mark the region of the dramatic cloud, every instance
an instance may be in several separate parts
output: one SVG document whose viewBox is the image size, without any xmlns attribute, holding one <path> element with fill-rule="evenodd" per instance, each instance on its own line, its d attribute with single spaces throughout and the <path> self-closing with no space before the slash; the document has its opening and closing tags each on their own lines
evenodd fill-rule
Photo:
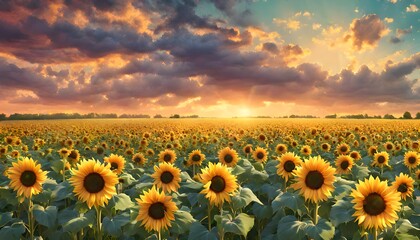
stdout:
<svg viewBox="0 0 420 240">
<path fill-rule="evenodd" d="M 350 27 L 350 34 L 345 37 L 345 40 L 351 41 L 356 50 L 360 50 L 366 47 L 372 47 L 376 46 L 379 40 L 389 32 L 389 31 L 385 25 L 378 16 L 374 14 L 370 14 L 359 19 L 354 19 Z"/>
<path fill-rule="evenodd" d="M 407 33 L 418 39 L 414 28 L 409 25 L 399 25 L 398 16 L 387 13 L 382 21 L 376 13 L 358 18 L 352 17 L 339 23 L 330 24 L 316 9 L 305 9 L 297 8 L 288 15 L 283 14 L 262 16 L 256 5 L 262 8 L 273 2 L 240 0 L 180 0 L 174 1 L 96 0 L 88 1 L 76 0 L 56 1 L 40 0 L 22 1 L 0 1 L 0 87 L 3 91 L 0 103 L 4 112 L 13 113 L 16 108 L 30 112 L 45 111 L 115 112 L 139 113 L 173 113 L 198 114 L 202 111 L 212 116 L 220 111 L 227 116 L 233 115 L 230 109 L 240 105 L 262 110 L 261 115 L 272 115 L 276 107 L 292 110 L 320 109 L 320 113 L 333 110 L 339 105 L 353 107 L 348 112 L 357 111 L 363 107 L 376 108 L 380 102 L 396 110 L 396 104 L 416 107 L 420 101 L 418 75 L 420 55 L 408 51 L 411 40 Z M 382 43 L 397 49 L 401 54 L 392 58 L 389 53 L 380 54 Z M 377 47 L 380 40 L 391 30 L 393 34 Z M 380 55 L 381 63 L 376 64 L 376 54 Z M 410 12 L 415 11 L 415 5 L 410 6 Z"/>
</svg>

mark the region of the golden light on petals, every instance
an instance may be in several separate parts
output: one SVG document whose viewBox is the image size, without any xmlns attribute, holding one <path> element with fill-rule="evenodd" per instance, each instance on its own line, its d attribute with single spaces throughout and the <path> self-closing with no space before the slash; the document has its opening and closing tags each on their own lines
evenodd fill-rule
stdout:
<svg viewBox="0 0 420 240">
<path fill-rule="evenodd" d="M 36 163 L 33 159 L 25 157 L 21 160 L 12 163 L 12 167 L 8 168 L 7 172 L 7 176 L 10 180 L 9 184 L 12 189 L 17 192 L 18 197 L 23 195 L 26 198 L 30 198 L 34 195 L 39 194 L 42 190 L 42 185 L 45 181 L 47 177 L 47 173 L 41 169 L 41 165 Z"/>
<path fill-rule="evenodd" d="M 295 183 L 290 186 L 298 191 L 299 189 L 301 195 L 303 195 L 305 199 L 316 203 L 327 200 L 328 197 L 332 195 L 332 193 L 335 189 L 333 185 L 335 178 L 334 174 L 336 170 L 332 167 L 319 156 L 311 157 L 306 161 L 301 164 L 294 172 L 295 176 Z"/>
<path fill-rule="evenodd" d="M 369 179 L 365 179 L 363 182 L 359 180 L 359 182 L 353 190 L 351 194 L 353 198 L 352 202 L 354 205 L 355 212 L 353 215 L 360 226 L 361 224 L 364 229 L 376 229 L 381 230 L 391 226 L 393 224 L 398 220 L 398 212 L 400 209 L 401 204 L 400 199 L 400 193 L 393 188 L 388 186 L 387 181 L 381 181 L 378 177 L 374 179 L 371 175 Z"/>
</svg>

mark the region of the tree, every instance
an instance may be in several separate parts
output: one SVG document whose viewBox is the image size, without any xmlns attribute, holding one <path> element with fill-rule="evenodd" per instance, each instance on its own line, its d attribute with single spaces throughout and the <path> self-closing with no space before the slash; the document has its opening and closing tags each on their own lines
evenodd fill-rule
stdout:
<svg viewBox="0 0 420 240">
<path fill-rule="evenodd" d="M 415 119 L 420 119 L 420 112 L 417 112 L 416 115 Z"/>
<path fill-rule="evenodd" d="M 6 120 L 6 114 L 2 113 L 1 115 L 0 113 L 0 121 L 5 120 Z"/>
<path fill-rule="evenodd" d="M 180 118 L 180 115 L 179 114 L 175 114 L 170 117 L 171 118 Z"/>
<path fill-rule="evenodd" d="M 337 118 L 337 114 L 332 114 L 334 115 L 326 115 L 325 118 Z"/>
<path fill-rule="evenodd" d="M 389 114 L 385 114 L 383 118 L 386 119 L 395 119 L 395 117 L 393 115 Z"/>
<path fill-rule="evenodd" d="M 157 114 L 153 117 L 156 118 L 163 118 L 163 116 L 159 114 Z"/>
<path fill-rule="evenodd" d="M 403 114 L 403 119 L 412 119 L 411 113 L 407 111 Z"/>
</svg>

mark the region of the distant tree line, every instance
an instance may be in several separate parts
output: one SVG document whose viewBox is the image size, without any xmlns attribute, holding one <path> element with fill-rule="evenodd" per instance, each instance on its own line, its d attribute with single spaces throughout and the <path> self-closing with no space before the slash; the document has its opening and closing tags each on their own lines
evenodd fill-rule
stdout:
<svg viewBox="0 0 420 240">
<path fill-rule="evenodd" d="M 93 113 L 84 114 L 74 113 L 64 113 L 42 114 L 22 114 L 18 113 L 12 114 L 8 117 L 4 113 L 0 113 L 0 121 L 11 120 L 47 120 L 70 119 L 88 119 L 121 118 L 151 118 L 151 116 L 146 114 L 126 114 L 118 115 L 114 113 L 107 113 L 103 114 Z M 199 118 L 199 115 L 194 115 L 182 116 L 178 114 L 175 114 L 169 117 L 172 118 Z M 157 114 L 152 117 L 155 118 L 166 118 L 159 114 Z"/>
<path fill-rule="evenodd" d="M 369 116 L 368 114 L 362 114 L 348 115 L 340 116 L 339 118 L 352 119 L 420 119 L 420 112 L 417 112 L 415 117 L 413 118 L 410 112 L 409 113 L 408 111 L 404 113 L 402 117 L 398 118 L 390 114 L 385 114 L 383 117 L 380 115 Z M 334 115 L 326 115 L 325 118 L 338 118 L 338 117 L 337 114 L 332 114 Z"/>
</svg>

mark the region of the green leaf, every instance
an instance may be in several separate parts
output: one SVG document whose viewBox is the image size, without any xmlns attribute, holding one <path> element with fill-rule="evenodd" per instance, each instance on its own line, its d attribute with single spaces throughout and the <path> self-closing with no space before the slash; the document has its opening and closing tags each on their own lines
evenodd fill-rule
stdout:
<svg viewBox="0 0 420 240">
<path fill-rule="evenodd" d="M 271 206 L 269 204 L 268 206 L 266 205 L 254 204 L 252 207 L 252 211 L 256 218 L 260 220 L 265 219 L 270 219 L 273 214 L 273 210 Z"/>
<path fill-rule="evenodd" d="M 0 216 L 0 228 L 2 227 L 12 220 L 13 213 L 11 212 L 4 212 L 6 213 L 1 213 Z"/>
<path fill-rule="evenodd" d="M 346 199 L 342 199 L 344 200 L 339 200 L 333 205 L 331 209 L 330 216 L 331 222 L 335 225 L 333 226 L 337 226 L 342 223 L 348 222 L 353 220 L 355 218 L 352 216 L 354 213 L 353 204 L 348 200 Z"/>
<path fill-rule="evenodd" d="M 238 176 L 244 173 L 245 171 L 246 170 L 242 167 L 238 165 L 237 165 L 233 168 L 232 169 L 231 173 L 236 176 Z"/>
<path fill-rule="evenodd" d="M 178 234 L 182 234 L 186 232 L 190 229 L 192 223 L 196 222 L 196 221 L 192 215 L 191 216 L 190 212 L 179 210 L 175 212 L 175 220 L 171 222 L 172 227 L 170 229 L 171 232 L 174 233 Z"/>
<path fill-rule="evenodd" d="M 132 207 L 134 204 L 131 200 L 129 196 L 123 193 L 119 193 L 121 194 L 114 195 L 111 199 L 108 206 L 115 207 L 116 210 L 125 210 L 128 208 Z"/>
<path fill-rule="evenodd" d="M 278 225 L 277 231 L 277 235 L 278 239 L 303 239 L 306 234 L 311 238 L 316 240 L 321 239 L 332 239 L 334 236 L 335 230 L 332 224 L 326 220 L 321 218 L 316 226 L 312 221 L 308 220 L 303 221 L 299 221 L 293 216 L 289 215 L 281 219 Z"/>
<path fill-rule="evenodd" d="M 0 239 L 20 239 L 22 234 L 25 233 L 25 227 L 23 222 L 19 222 L 15 223 L 10 226 L 6 226 L 1 228 L 0 231 Z"/>
<path fill-rule="evenodd" d="M 307 221 L 307 225 L 304 231 L 308 234 L 307 235 L 316 240 L 317 239 L 331 239 L 334 237 L 335 229 L 331 222 L 328 221 L 322 218 L 318 221 L 317 225 L 314 225 L 312 221 Z"/>
<path fill-rule="evenodd" d="M 244 213 L 242 213 L 233 219 L 232 220 L 230 215 L 224 216 L 221 220 L 221 224 L 223 229 L 225 233 L 229 233 L 228 232 L 232 233 L 246 237 L 248 233 L 252 228 L 254 224 L 254 217 Z"/>
<path fill-rule="evenodd" d="M 339 200 L 343 198 L 348 196 L 351 192 L 352 190 L 355 186 L 355 183 L 356 182 L 343 179 L 344 178 L 337 177 L 336 180 L 335 184 L 334 182 L 335 189 L 333 193 L 334 198 L 337 200 Z"/>
<path fill-rule="evenodd" d="M 218 236 L 216 231 L 212 231 L 215 230 L 217 229 L 215 228 L 212 229 L 214 230 L 210 231 L 204 226 L 199 222 L 193 222 L 190 228 L 190 232 L 188 238 L 188 240 L 218 240 Z"/>
<path fill-rule="evenodd" d="M 37 222 L 40 224 L 49 228 L 51 228 L 56 224 L 57 216 L 57 211 L 58 211 L 56 206 L 48 206 L 45 210 L 42 206 L 35 204 L 33 210 L 34 216 Z"/>
<path fill-rule="evenodd" d="M 249 203 L 253 201 L 259 203 L 260 205 L 264 205 L 252 191 L 251 189 L 247 188 L 240 188 L 239 191 L 240 192 L 231 198 L 234 209 L 241 209 L 247 206 L 248 206 Z"/>
<path fill-rule="evenodd" d="M 105 232 L 113 236 L 117 237 L 121 235 L 122 234 L 121 227 L 122 227 L 128 223 L 130 222 L 130 214 L 127 212 L 120 214 L 112 218 L 106 217 L 102 220 L 102 224 L 104 231 Z"/>
<path fill-rule="evenodd" d="M 272 202 L 272 207 L 274 212 L 275 212 L 282 208 L 287 207 L 293 210 L 294 211 L 300 210 L 304 210 L 305 208 L 304 201 L 301 196 L 295 193 L 287 192 L 281 192 Z"/>
<path fill-rule="evenodd" d="M 364 166 L 360 166 L 355 164 L 352 168 L 352 175 L 354 180 L 362 180 L 369 176 L 370 171 L 369 171 L 368 167 Z"/>
<path fill-rule="evenodd" d="M 73 191 L 73 187 L 66 181 L 67 182 L 62 182 L 56 186 L 52 193 L 51 197 L 56 201 L 60 201 L 67 198 L 71 196 L 73 196 L 72 189 Z"/>
<path fill-rule="evenodd" d="M 72 219 L 77 218 L 79 215 L 78 211 L 77 211 L 73 209 L 64 209 L 58 213 L 58 224 L 61 225 L 62 225 L 67 222 L 71 220 Z"/>
<path fill-rule="evenodd" d="M 400 239 L 406 239 L 401 236 L 403 235 L 407 235 L 420 236 L 420 229 L 413 226 L 411 222 L 409 220 L 405 219 L 399 219 L 396 224 L 397 225 L 396 236 Z"/>
<path fill-rule="evenodd" d="M 85 214 L 82 216 L 74 218 L 63 224 L 63 231 L 75 233 L 88 226 L 94 223 L 95 221 L 96 216 L 95 215 L 95 211 L 90 211 L 86 214 Z"/>
<path fill-rule="evenodd" d="M 307 224 L 303 222 L 297 221 L 296 217 L 294 216 L 289 215 L 284 217 L 282 217 L 277 226 L 277 239 L 303 239 L 305 236 L 304 228 L 305 228 Z"/>
</svg>

